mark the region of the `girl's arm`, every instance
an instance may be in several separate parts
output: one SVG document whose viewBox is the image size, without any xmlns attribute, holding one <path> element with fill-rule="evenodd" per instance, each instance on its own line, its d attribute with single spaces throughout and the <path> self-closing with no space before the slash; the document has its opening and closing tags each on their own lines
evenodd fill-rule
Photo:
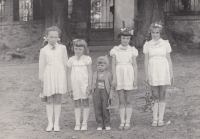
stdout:
<svg viewBox="0 0 200 139">
<path fill-rule="evenodd" d="M 41 50 L 40 49 L 39 62 L 39 78 L 42 82 L 41 81 L 41 86 L 43 89 L 43 84 L 44 78 L 43 80 L 44 76 L 44 72 L 46 65 L 46 60 L 44 52 Z"/>
<path fill-rule="evenodd" d="M 91 64 L 92 63 L 88 64 L 87 68 L 88 68 L 89 82 L 89 84 L 88 89 L 90 90 L 86 90 L 90 92 L 92 88 L 92 68 Z"/>
<path fill-rule="evenodd" d="M 149 59 L 149 54 L 147 53 L 145 53 L 145 61 L 144 59 L 145 72 L 146 77 L 145 80 L 147 84 L 149 79 L 148 73 L 148 69 Z"/>
<path fill-rule="evenodd" d="M 133 56 L 132 61 L 133 61 L 132 66 L 133 64 L 134 74 L 134 84 L 135 82 L 134 86 L 136 87 L 137 86 L 137 82 L 138 68 L 136 58 L 137 57 Z"/>
<path fill-rule="evenodd" d="M 112 83 L 115 88 L 117 83 L 116 70 L 116 57 L 114 56 L 112 56 L 112 70 L 113 78 L 113 82 Z"/>
<path fill-rule="evenodd" d="M 167 53 L 166 56 L 167 59 L 169 64 L 170 74 L 171 82 L 173 85 L 174 81 L 173 76 L 173 71 L 171 58 L 170 53 Z"/>
<path fill-rule="evenodd" d="M 67 67 L 67 78 L 68 92 L 71 93 L 72 92 L 71 81 L 71 67 Z"/>
</svg>

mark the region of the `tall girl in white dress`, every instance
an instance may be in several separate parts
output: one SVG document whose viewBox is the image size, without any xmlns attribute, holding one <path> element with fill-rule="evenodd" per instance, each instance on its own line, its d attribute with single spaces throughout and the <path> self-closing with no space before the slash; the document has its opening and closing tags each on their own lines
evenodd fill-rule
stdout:
<svg viewBox="0 0 200 139">
<path fill-rule="evenodd" d="M 45 33 L 45 37 L 47 44 L 40 50 L 39 63 L 39 78 L 42 82 L 43 88 L 43 95 L 48 97 L 47 98 L 46 108 L 48 120 L 48 125 L 46 129 L 46 131 L 50 131 L 54 128 L 54 131 L 60 131 L 59 123 L 59 119 L 61 110 L 61 95 L 66 93 L 67 91 L 67 85 L 66 70 L 66 66 L 68 58 L 66 47 L 66 46 L 56 43 L 60 40 L 59 37 L 61 33 L 61 32 L 59 28 L 55 26 L 54 26 L 47 28 Z M 53 116 L 53 112 L 54 110 L 55 120 L 54 125 L 52 120 Z"/>
<path fill-rule="evenodd" d="M 115 84 L 119 99 L 119 108 L 121 123 L 118 129 L 121 130 L 129 130 L 130 128 L 130 120 L 132 113 L 132 107 L 131 100 L 132 102 L 133 89 L 137 89 L 137 65 L 136 58 L 138 55 L 138 51 L 133 45 L 132 48 L 129 44 L 131 37 L 133 34 L 133 30 L 131 31 L 126 30 L 128 29 L 122 29 L 122 30 L 119 35 L 120 39 L 121 39 L 121 43 L 119 46 L 115 46 L 110 52 L 110 54 L 112 57 L 112 66 L 113 80 L 113 84 L 114 86 Z"/>
<path fill-rule="evenodd" d="M 84 40 L 78 39 L 77 39 L 73 41 L 74 50 L 75 54 L 74 56 L 70 57 L 67 63 L 68 69 L 68 81 L 69 91 L 73 93 L 74 98 L 75 102 L 75 116 L 76 124 L 74 130 L 87 130 L 87 122 L 90 110 L 88 96 L 91 90 L 92 80 L 92 70 L 91 66 L 92 62 L 91 57 L 84 54 L 85 53 L 89 53 L 88 46 L 87 48 L 87 44 Z M 80 124 L 81 112 L 81 104 L 82 104 L 84 108 L 83 111 L 83 120 L 82 125 Z"/>
<path fill-rule="evenodd" d="M 146 81 L 150 86 L 152 91 L 152 95 L 155 103 L 154 102 L 153 111 L 153 121 L 152 126 L 163 126 L 164 124 L 163 120 L 166 103 L 165 100 L 165 93 L 167 86 L 173 83 L 173 75 L 171 57 L 170 58 L 171 47 L 168 41 L 169 40 L 164 40 L 161 38 L 162 28 L 163 28 L 161 24 L 162 23 L 154 22 L 156 23 L 152 23 L 149 29 L 150 34 L 151 36 L 151 40 L 146 42 L 144 45 L 143 50 L 144 55 L 145 53 L 145 65 Z"/>
</svg>

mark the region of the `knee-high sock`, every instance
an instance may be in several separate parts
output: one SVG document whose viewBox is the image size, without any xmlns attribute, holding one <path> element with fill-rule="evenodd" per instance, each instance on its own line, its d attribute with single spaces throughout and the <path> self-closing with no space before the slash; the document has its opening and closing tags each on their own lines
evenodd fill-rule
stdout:
<svg viewBox="0 0 200 139">
<path fill-rule="evenodd" d="M 120 115 L 121 123 L 125 123 L 125 108 L 120 108 L 119 111 Z"/>
<path fill-rule="evenodd" d="M 159 102 L 159 120 L 163 121 L 164 115 L 166 104 L 166 102 Z"/>
<path fill-rule="evenodd" d="M 53 118 L 52 120 L 53 116 L 53 104 L 46 104 L 46 109 L 47 113 L 48 123 L 49 125 L 53 125 Z"/>
<path fill-rule="evenodd" d="M 153 121 L 157 121 L 158 119 L 158 103 L 156 101 L 153 106 Z"/>
<path fill-rule="evenodd" d="M 129 125 L 130 121 L 132 114 L 132 108 L 126 108 L 126 123 L 128 123 Z"/>
<path fill-rule="evenodd" d="M 83 123 L 81 123 L 87 125 L 87 121 L 89 116 L 90 110 L 90 108 L 84 108 L 83 111 Z"/>
<path fill-rule="evenodd" d="M 54 125 L 59 126 L 59 121 L 61 110 L 61 105 L 59 103 L 58 105 L 54 105 L 54 110 L 55 120 Z"/>
<path fill-rule="evenodd" d="M 81 113 L 81 108 L 75 108 L 74 112 L 75 110 L 75 115 L 76 125 L 80 125 L 80 121 Z"/>
</svg>

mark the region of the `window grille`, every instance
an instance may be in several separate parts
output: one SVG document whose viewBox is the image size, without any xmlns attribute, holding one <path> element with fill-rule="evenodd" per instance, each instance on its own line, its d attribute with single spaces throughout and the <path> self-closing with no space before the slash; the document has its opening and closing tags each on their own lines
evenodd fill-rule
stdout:
<svg viewBox="0 0 200 139">
<path fill-rule="evenodd" d="M 199 16 L 200 14 L 200 0 L 166 0 L 165 8 L 165 12 L 167 16 Z"/>
<path fill-rule="evenodd" d="M 28 21 L 33 20 L 33 0 L 19 0 L 19 21 Z"/>
<path fill-rule="evenodd" d="M 94 29 L 112 29 L 113 27 L 113 21 L 114 5 L 114 1 L 112 0 L 91 0 L 91 28 Z"/>
<path fill-rule="evenodd" d="M 39 20 L 44 19 L 44 12 L 42 8 L 43 6 L 44 8 L 44 2 L 46 1 L 42 0 L 13 0 L 13 20 L 16 21 L 24 21 Z"/>
<path fill-rule="evenodd" d="M 5 8 L 5 0 L 0 0 L 0 22 L 4 21 L 3 20 Z"/>
<path fill-rule="evenodd" d="M 68 0 L 68 18 L 71 19 L 71 17 L 73 9 L 73 0 Z"/>
</svg>

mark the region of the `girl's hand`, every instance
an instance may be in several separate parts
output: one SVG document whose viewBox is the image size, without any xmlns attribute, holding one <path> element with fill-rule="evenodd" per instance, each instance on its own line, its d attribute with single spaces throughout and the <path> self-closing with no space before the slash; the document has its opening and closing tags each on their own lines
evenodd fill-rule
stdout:
<svg viewBox="0 0 200 139">
<path fill-rule="evenodd" d="M 91 87 L 92 86 L 88 85 L 86 90 L 87 96 L 88 94 L 88 97 L 91 92 Z"/>
<path fill-rule="evenodd" d="M 174 85 L 174 79 L 175 78 L 171 77 L 171 85 Z"/>
<path fill-rule="evenodd" d="M 113 79 L 112 84 L 112 86 L 116 89 L 117 84 L 116 79 Z"/>
<path fill-rule="evenodd" d="M 149 83 L 149 79 L 150 78 L 146 77 L 145 82 L 148 86 Z"/>
<path fill-rule="evenodd" d="M 137 88 L 137 82 L 134 82 L 133 84 L 133 88 Z"/>
</svg>

